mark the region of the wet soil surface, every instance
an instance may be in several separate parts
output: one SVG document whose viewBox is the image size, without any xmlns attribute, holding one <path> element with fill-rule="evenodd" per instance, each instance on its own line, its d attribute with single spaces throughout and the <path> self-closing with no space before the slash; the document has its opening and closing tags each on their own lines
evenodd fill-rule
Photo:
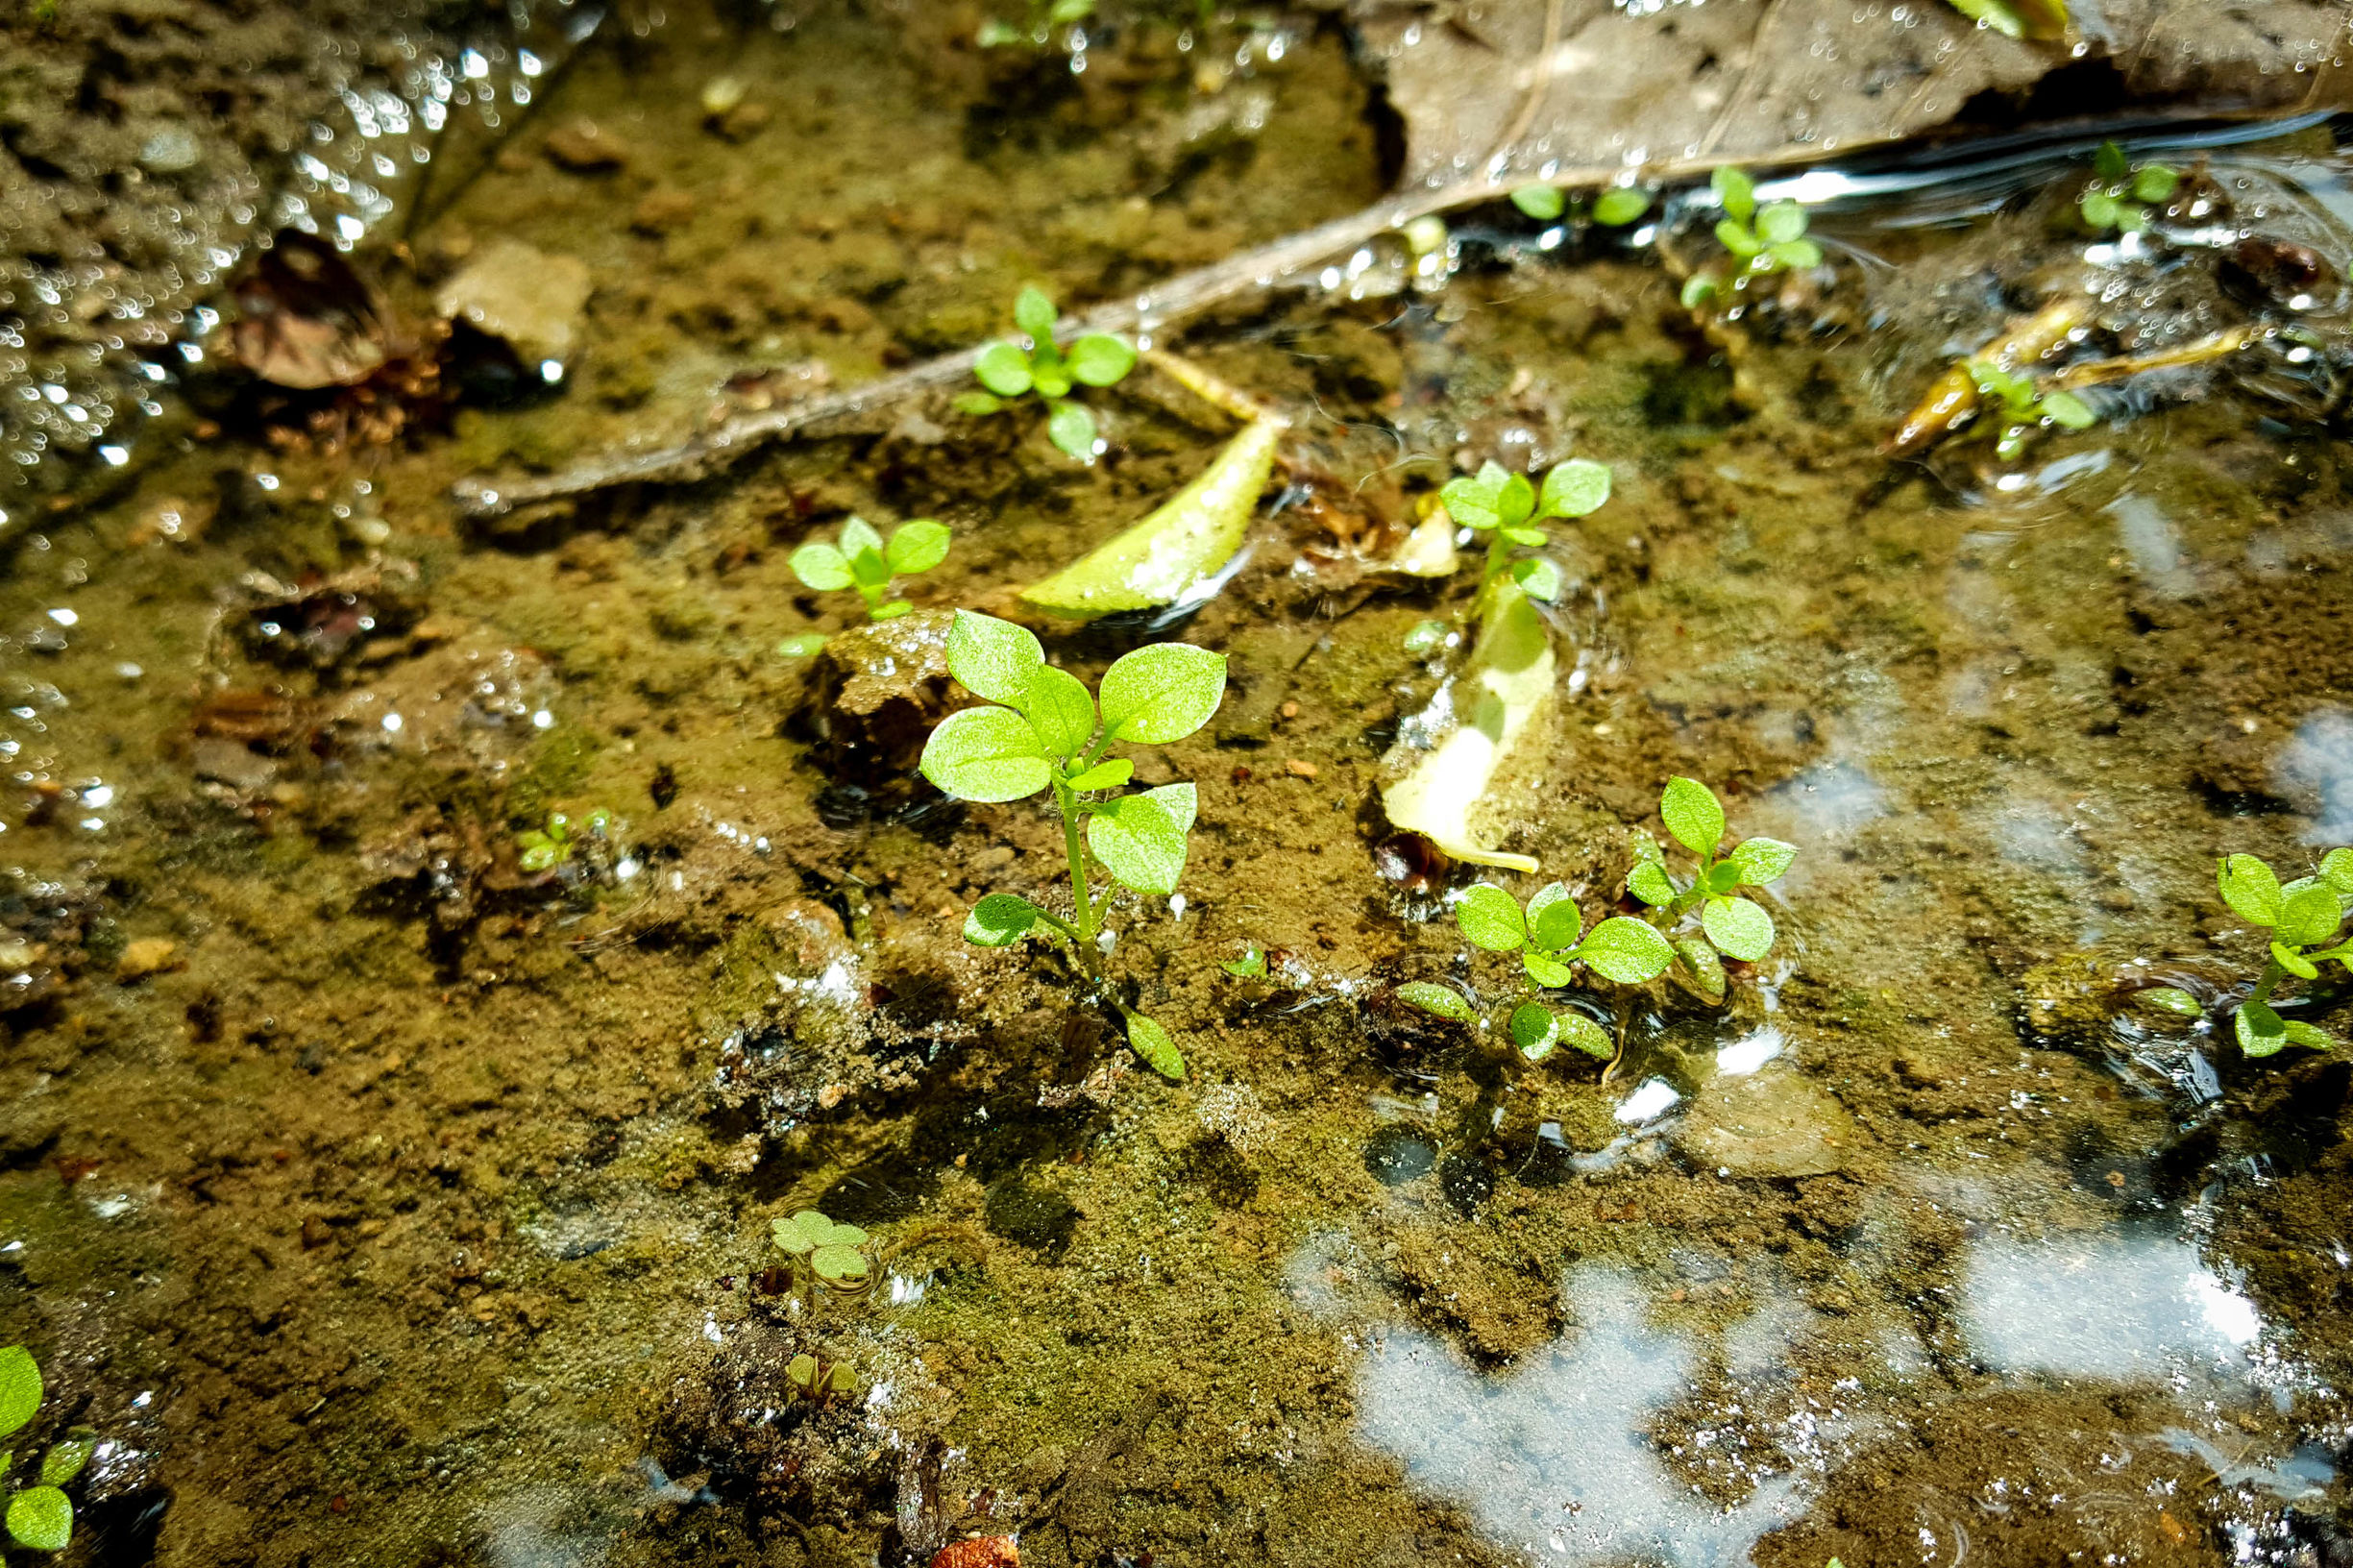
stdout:
<svg viewBox="0 0 2353 1568">
<path fill-rule="evenodd" d="M 2345 1561 L 2347 1070 L 2328 1052 L 2243 1061 L 2224 1033 L 2131 1022 L 2121 999 L 2151 976 L 2222 998 L 2255 976 L 2263 945 L 2215 896 L 2218 853 L 2303 867 L 2353 834 L 2345 463 L 2304 359 L 2193 367 L 2005 464 L 1984 445 L 1892 465 L 1875 446 L 1934 375 L 2086 255 L 2035 197 L 1925 229 L 1901 200 L 1824 212 L 1827 286 L 1704 334 L 1641 234 L 1555 236 L 1504 207 L 1465 217 L 1436 282 L 1387 251 L 1197 326 L 1181 347 L 1296 422 L 1239 572 L 1177 625 L 1042 626 L 1053 658 L 1088 679 L 1139 641 L 1174 634 L 1230 655 L 1232 687 L 1208 729 L 1136 755 L 1140 782 L 1194 781 L 1201 802 L 1182 899 L 1115 898 L 1113 983 L 1183 1043 L 1183 1083 L 1145 1071 L 1050 951 L 968 946 L 963 913 L 984 892 L 1062 896 L 1061 825 L 1039 808 L 946 802 L 910 766 L 949 688 L 921 663 L 939 611 L 991 609 L 1140 515 L 1208 462 L 1231 428 L 1143 376 L 1096 395 L 1108 450 L 1081 467 L 1020 409 L 982 419 L 919 401 L 709 479 L 470 525 L 443 500 L 457 477 L 671 440 L 751 404 L 857 380 L 995 331 L 1022 282 L 1083 302 L 1364 205 L 1383 188 L 1382 126 L 1343 34 L 1311 15 L 1140 21 L 1071 61 L 969 48 L 980 12 L 917 17 L 672 13 L 582 53 L 533 117 L 398 255 L 359 262 L 379 320 L 430 321 L 436 293 L 502 241 L 587 288 L 551 378 L 479 347 L 392 422 L 344 390 L 275 402 L 228 378 L 99 501 L 43 509 L 0 594 L 8 789 L 0 809 L 0 1339 L 33 1348 L 53 1390 L 40 1421 L 101 1431 L 70 1561 L 189 1563 L 904 1563 L 965 1534 L 1017 1534 L 1030 1563 L 2313 1563 Z M 1799 846 L 1772 903 L 1782 942 L 1713 1009 L 1670 992 L 1593 992 L 1625 1058 L 1521 1065 L 1499 1040 L 1402 1007 L 1397 983 L 1441 979 L 1504 1004 L 1518 981 L 1458 936 L 1445 895 L 1482 878 L 1389 830 L 1380 760 L 1446 671 L 1406 634 L 1468 608 L 1471 572 L 1434 586 L 1373 570 L 1438 482 L 1489 457 L 1538 469 L 1575 453 L 1613 467 L 1611 502 L 1556 539 L 1563 703 L 1508 799 L 1509 845 L 1603 910 L 1673 773 L 1713 783 L 1734 827 Z M 849 516 L 941 519 L 956 538 L 896 633 L 796 582 L 786 556 Z M 2245 211 L 2346 259 L 2311 198 L 2343 178 L 2326 128 L 2216 153 L 2212 176 Z M 2193 266 L 2120 255 L 2115 335 L 2141 353 L 2254 309 Z M 810 1207 L 870 1233 L 871 1289 L 823 1289 L 771 1241 L 771 1220 Z M 556 866 L 527 870 L 521 836 L 600 813 Z"/>
</svg>

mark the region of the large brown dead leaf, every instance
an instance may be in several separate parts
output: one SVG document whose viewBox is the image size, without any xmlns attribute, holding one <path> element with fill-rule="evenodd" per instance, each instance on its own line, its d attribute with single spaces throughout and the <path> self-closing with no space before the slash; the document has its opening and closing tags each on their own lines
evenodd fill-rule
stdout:
<svg viewBox="0 0 2353 1568">
<path fill-rule="evenodd" d="M 2120 99 L 2217 113 L 2274 112 L 2344 104 L 2353 76 L 2341 59 L 2348 11 L 2340 0 L 2077 0 L 2080 54 L 2067 44 L 2016 41 L 1969 22 L 1942 0 L 1353 0 L 1361 35 L 1386 64 L 1389 92 L 1409 132 L 1404 185 L 1452 186 L 1490 172 L 1513 180 L 1617 164 L 1781 161 L 1914 136 L 1952 122 L 1981 93 L 2021 102 L 2063 67 L 2033 106 L 2039 118 L 2109 108 Z"/>
</svg>

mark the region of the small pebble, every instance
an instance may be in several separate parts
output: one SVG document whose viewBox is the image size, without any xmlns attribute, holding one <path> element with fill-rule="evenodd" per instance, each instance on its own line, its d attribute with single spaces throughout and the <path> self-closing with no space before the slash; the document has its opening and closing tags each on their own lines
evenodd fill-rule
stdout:
<svg viewBox="0 0 2353 1568">
<path fill-rule="evenodd" d="M 1297 719 L 1301 710 L 1299 704 L 1295 701 L 1287 701 L 1281 705 L 1279 711 L 1280 717 L 1286 720 Z"/>
<path fill-rule="evenodd" d="M 179 958 L 177 942 L 161 938 L 143 938 L 133 941 L 125 946 L 118 960 L 116 978 L 120 983 L 129 984 L 164 972 L 185 967 Z"/>
<path fill-rule="evenodd" d="M 626 149 L 590 119 L 578 118 L 549 135 L 545 144 L 547 155 L 560 166 L 575 172 L 601 172 L 619 168 L 627 161 Z"/>
<path fill-rule="evenodd" d="M 1310 779 L 1315 778 L 1320 771 L 1316 765 L 1303 760 L 1292 759 L 1286 762 L 1287 772 L 1294 776 Z"/>
</svg>

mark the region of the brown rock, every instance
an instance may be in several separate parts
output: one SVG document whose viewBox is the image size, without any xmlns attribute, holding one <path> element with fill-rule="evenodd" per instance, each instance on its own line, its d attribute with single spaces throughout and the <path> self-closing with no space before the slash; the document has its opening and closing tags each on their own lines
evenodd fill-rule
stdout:
<svg viewBox="0 0 2353 1568">
<path fill-rule="evenodd" d="M 701 200 L 692 194 L 670 187 L 659 187 L 645 196 L 634 208 L 630 227 L 643 233 L 658 235 L 687 226 L 701 208 Z"/>
<path fill-rule="evenodd" d="M 116 973 L 117 981 L 127 985 L 162 973 L 185 968 L 184 961 L 179 957 L 177 942 L 161 938 L 141 938 L 129 943 L 119 957 Z"/>
<path fill-rule="evenodd" d="M 811 700 L 803 719 L 822 760 L 833 772 L 864 780 L 895 780 L 911 773 L 932 727 L 957 705 L 944 652 L 953 611 L 928 610 L 853 627 L 832 637 L 813 664 Z"/>
<path fill-rule="evenodd" d="M 1020 1558 L 1016 1541 L 1010 1536 L 987 1536 L 957 1541 L 943 1549 L 931 1560 L 928 1568 L 1019 1568 Z"/>
<path fill-rule="evenodd" d="M 624 166 L 629 160 L 626 148 L 591 120 L 584 117 L 575 119 L 550 135 L 544 145 L 550 159 L 565 169 L 579 173 L 607 172 Z"/>
</svg>

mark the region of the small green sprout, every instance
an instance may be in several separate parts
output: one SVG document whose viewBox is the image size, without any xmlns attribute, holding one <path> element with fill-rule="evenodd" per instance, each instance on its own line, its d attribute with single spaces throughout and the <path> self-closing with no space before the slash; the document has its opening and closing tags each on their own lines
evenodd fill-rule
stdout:
<svg viewBox="0 0 2353 1568">
<path fill-rule="evenodd" d="M 870 1237 L 859 1227 L 835 1222 L 816 1210 L 802 1210 L 788 1217 L 779 1216 L 772 1220 L 772 1235 L 776 1246 L 797 1262 L 806 1262 L 819 1281 L 832 1288 L 848 1294 L 866 1289 L 870 1269 L 865 1251 Z"/>
<path fill-rule="evenodd" d="M 824 1362 L 812 1354 L 804 1352 L 795 1356 L 787 1366 L 787 1379 L 796 1393 L 803 1398 L 821 1404 L 854 1395 L 857 1390 L 855 1376 L 845 1361 Z"/>
<path fill-rule="evenodd" d="M 1434 619 L 1427 619 L 1417 623 L 1409 628 L 1403 640 L 1405 651 L 1419 656 L 1434 653 L 1444 648 L 1456 630 L 1446 622 Z"/>
<path fill-rule="evenodd" d="M 1028 44 L 1042 51 L 1049 45 L 1055 29 L 1081 21 L 1093 13 L 1097 0 L 1029 0 L 1026 24 L 1017 24 L 993 18 L 982 22 L 975 40 L 983 48 Z"/>
<path fill-rule="evenodd" d="M 43 1453 L 35 1484 L 10 1489 L 5 1510 L 6 1534 L 20 1547 L 47 1553 L 61 1552 L 70 1544 L 74 1507 L 62 1488 L 80 1474 L 95 1453 L 99 1436 L 92 1429 L 77 1427 Z M 25 1427 L 38 1410 L 44 1395 L 43 1383 L 36 1360 L 22 1345 L 0 1348 L 0 1441 Z M 4 1477 L 15 1458 L 12 1452 L 0 1450 L 0 1477 Z"/>
<path fill-rule="evenodd" d="M 889 598 L 895 576 L 919 575 L 939 565 L 948 553 L 951 536 L 948 528 L 929 519 L 909 521 L 895 528 L 887 543 L 865 520 L 852 515 L 841 529 L 838 545 L 812 539 L 794 551 L 788 563 L 795 576 L 807 587 L 823 592 L 854 587 L 865 600 L 870 621 L 887 621 L 906 614 L 914 607 L 908 600 Z"/>
<path fill-rule="evenodd" d="M 2069 15 L 2065 0 L 1950 0 L 1955 10 L 1974 21 L 2012 39 L 2049 39 L 2065 37 L 2069 28 Z"/>
<path fill-rule="evenodd" d="M 1149 644 L 1112 663 L 1093 697 L 1077 677 L 1045 663 L 1042 645 L 1028 629 L 992 617 L 959 609 L 948 634 L 944 656 L 955 680 L 991 704 L 953 712 L 933 730 L 919 764 L 922 774 L 950 796 L 976 802 L 1010 802 L 1050 788 L 1063 822 L 1074 913 L 1068 920 L 1013 894 L 992 894 L 980 899 L 963 927 L 966 940 L 981 946 L 1007 947 L 1041 925 L 1065 940 L 1090 981 L 1099 988 L 1103 980 L 1097 905 L 1090 891 L 1089 851 L 1119 884 L 1148 895 L 1173 895 L 1188 856 L 1187 838 L 1198 809 L 1195 786 L 1187 781 L 1117 796 L 1136 772 L 1132 761 L 1103 756 L 1112 745 L 1164 746 L 1192 734 L 1208 722 L 1223 699 L 1226 657 L 1184 643 Z M 1164 1026 L 1120 1006 L 1130 1043 L 1149 1066 L 1172 1080 L 1183 1078 L 1183 1057 Z"/>
<path fill-rule="evenodd" d="M 1786 872 L 1798 854 L 1794 845 L 1765 837 L 1748 838 L 1720 858 L 1716 852 L 1726 832 L 1726 816 L 1714 793 L 1697 780 L 1675 776 L 1662 791 L 1660 811 L 1670 834 L 1699 860 L 1695 873 L 1681 883 L 1669 871 L 1661 849 L 1645 834 L 1634 841 L 1635 864 L 1626 882 L 1627 891 L 1673 922 L 1697 908 L 1703 935 L 1676 938 L 1673 948 L 1684 979 L 1710 1003 L 1721 1002 L 1728 987 L 1721 957 L 1754 963 L 1768 954 L 1777 937 L 1773 919 L 1760 904 L 1737 894 L 1740 888 L 1768 886 Z"/>
<path fill-rule="evenodd" d="M 2290 976 L 2308 982 L 2318 979 L 2320 964 L 2333 961 L 2353 973 L 2353 940 L 2340 939 L 2340 928 L 2353 904 L 2353 849 L 2336 848 L 2325 854 L 2316 873 L 2282 885 L 2272 868 L 2256 856 L 2235 853 L 2218 862 L 2218 880 L 2222 900 L 2243 919 L 2272 933 L 2264 970 L 2247 999 L 2234 1011 L 2234 1031 L 2245 1056 L 2266 1058 L 2292 1043 L 2324 1050 L 2337 1042 L 2327 1034 L 2307 1022 L 2282 1018 L 2270 1002 L 2280 982 Z M 2158 988 L 2141 992 L 2139 999 L 2171 1012 L 2194 1017 L 2204 1012 L 2196 998 L 2175 988 Z"/>
<path fill-rule="evenodd" d="M 1558 186 L 1538 184 L 1520 187 L 1510 191 L 1509 200 L 1522 214 L 1540 222 L 1556 222 L 1572 213 L 1606 227 L 1621 228 L 1635 222 L 1652 208 L 1652 192 L 1635 186 L 1612 186 L 1587 204 L 1581 199 L 1573 204 Z"/>
<path fill-rule="evenodd" d="M 2119 143 L 2111 140 L 2102 142 L 2095 157 L 2096 184 L 2079 198 L 2076 208 L 2084 224 L 2096 233 L 2139 233 L 2148 228 L 2151 208 L 2169 200 L 2180 182 L 2179 170 L 2156 161 L 2134 166 Z"/>
<path fill-rule="evenodd" d="M 1574 963 L 1617 985 L 1642 985 L 1664 973 L 1676 957 L 1666 940 L 1648 922 L 1629 917 L 1609 917 L 1586 931 L 1581 912 L 1565 885 L 1551 883 L 1531 897 L 1525 909 L 1504 889 L 1482 882 L 1465 891 L 1455 911 L 1460 930 L 1477 946 L 1491 951 L 1519 953 L 1527 977 L 1539 987 L 1556 990 L 1572 984 Z M 1540 1001 L 1527 1000 L 1510 1013 L 1506 1029 L 1526 1061 L 1540 1062 L 1563 1042 L 1605 1061 L 1614 1055 L 1614 1044 L 1596 1022 L 1576 1010 L 1556 1013 Z M 1399 987 L 1400 999 L 1436 1016 L 1467 1020 L 1472 1015 L 1468 1003 L 1448 988 L 1418 982 Z"/>
<path fill-rule="evenodd" d="M 2036 430 L 2052 426 L 2072 429 L 2085 429 L 2096 422 L 2095 411 L 2072 392 L 2057 390 L 2038 395 L 2031 377 L 2004 369 L 1989 360 L 1967 360 L 1965 368 L 1980 396 L 1982 408 L 1993 417 L 1982 420 L 1980 428 L 1996 433 L 1996 453 L 2005 461 L 2019 456 Z"/>
<path fill-rule="evenodd" d="M 601 807 L 586 814 L 576 825 L 565 813 L 551 813 L 542 829 L 527 829 L 516 835 L 519 869 L 533 875 L 570 865 L 585 841 L 604 842 L 610 840 L 614 815 Z"/>
<path fill-rule="evenodd" d="M 1263 979 L 1268 973 L 1267 958 L 1264 949 L 1256 943 L 1251 943 L 1241 958 L 1220 963 L 1219 968 L 1228 974 L 1240 979 Z"/>
<path fill-rule="evenodd" d="M 974 415 L 994 414 L 1010 401 L 1034 391 L 1048 408 L 1048 434 L 1059 450 L 1083 462 L 1091 462 L 1097 433 L 1093 415 L 1084 404 L 1067 400 L 1074 383 L 1100 388 L 1115 384 L 1131 371 L 1137 360 L 1136 349 L 1121 336 L 1092 332 L 1077 338 L 1065 353 L 1052 336 L 1058 313 L 1051 300 L 1036 287 L 1024 287 L 1015 305 L 1016 323 L 1031 346 L 1026 350 L 1015 341 L 998 340 L 984 347 L 975 364 L 975 376 L 987 390 L 965 393 L 954 402 L 960 411 Z"/>
<path fill-rule="evenodd" d="M 1543 557 L 1512 557 L 1512 547 L 1541 548 L 1550 543 L 1549 535 L 1534 524 L 1551 519 L 1572 520 L 1591 514 L 1609 499 L 1612 473 L 1605 465 L 1582 458 L 1562 462 L 1544 476 L 1540 491 L 1525 475 L 1511 473 L 1494 461 L 1487 461 L 1476 476 L 1457 477 L 1440 489 L 1440 499 L 1454 522 L 1488 536 L 1488 548 L 1482 587 L 1507 574 L 1531 599 L 1548 601 L 1557 599 L 1563 582 L 1557 565 Z"/>
<path fill-rule="evenodd" d="M 1714 169 L 1710 182 L 1725 213 L 1714 231 L 1743 277 L 1758 277 L 1819 266 L 1824 258 L 1820 245 L 1807 235 L 1808 215 L 1796 201 L 1779 200 L 1758 208 L 1752 182 L 1742 170 L 1728 166 Z M 1724 288 L 1728 281 L 1712 268 L 1695 272 L 1682 286 L 1681 302 L 1686 308 L 1696 308 Z"/>
</svg>

